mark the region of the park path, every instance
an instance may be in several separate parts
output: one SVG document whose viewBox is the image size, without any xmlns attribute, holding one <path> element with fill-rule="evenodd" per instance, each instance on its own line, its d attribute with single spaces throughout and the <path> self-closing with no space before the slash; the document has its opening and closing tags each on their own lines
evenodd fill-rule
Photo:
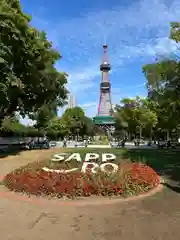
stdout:
<svg viewBox="0 0 180 240">
<path fill-rule="evenodd" d="M 56 240 L 62 239 L 63 240 L 117 240 L 121 239 L 126 240 L 159 240 L 180 239 L 180 195 L 174 191 L 167 189 L 150 197 L 141 200 L 117 203 L 110 205 L 85 206 L 61 205 L 56 204 L 50 201 L 45 204 L 37 202 L 27 202 L 18 200 L 18 198 L 10 198 L 4 194 L 5 188 L 1 185 L 0 190 L 0 235 L 2 240 L 47 240 L 51 239 Z M 31 159 L 26 160 L 24 153 L 18 155 L 0 159 L 0 175 L 5 174 L 18 167 L 30 161 L 34 161 L 39 158 L 38 154 L 34 152 Z M 51 153 L 43 152 L 46 156 Z"/>
</svg>

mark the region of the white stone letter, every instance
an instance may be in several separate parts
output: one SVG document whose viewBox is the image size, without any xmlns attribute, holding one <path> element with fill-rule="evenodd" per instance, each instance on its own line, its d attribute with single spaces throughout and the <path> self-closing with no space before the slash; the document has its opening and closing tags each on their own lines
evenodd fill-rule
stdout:
<svg viewBox="0 0 180 240">
<path fill-rule="evenodd" d="M 54 162 L 59 162 L 64 160 L 64 159 L 67 154 L 65 153 L 60 153 L 62 154 L 56 154 L 52 156 L 54 157 L 50 160 Z"/>
<path fill-rule="evenodd" d="M 94 161 L 95 161 L 99 158 L 99 154 L 95 153 L 87 153 L 85 157 L 85 162 Z"/>
<path fill-rule="evenodd" d="M 114 154 L 108 153 L 103 153 L 102 156 L 102 162 L 104 162 L 111 161 L 116 159 L 116 156 Z"/>
<path fill-rule="evenodd" d="M 99 167 L 100 166 L 96 163 L 92 162 L 84 162 L 82 166 L 81 172 L 86 173 L 88 169 L 90 169 L 90 172 L 93 173 L 97 173 L 97 171 Z M 88 166 L 89 164 L 89 167 Z"/>
<path fill-rule="evenodd" d="M 114 173 L 118 171 L 118 165 L 117 165 L 113 163 L 105 163 L 100 165 L 100 170 L 103 172 L 109 173 L 111 171 L 106 170 L 105 168 L 108 166 L 112 167 L 113 169 L 111 173 Z"/>
<path fill-rule="evenodd" d="M 68 162 L 72 160 L 76 160 L 77 162 L 81 162 L 81 158 L 79 153 L 74 153 L 68 157 L 65 161 L 66 162 Z"/>
</svg>

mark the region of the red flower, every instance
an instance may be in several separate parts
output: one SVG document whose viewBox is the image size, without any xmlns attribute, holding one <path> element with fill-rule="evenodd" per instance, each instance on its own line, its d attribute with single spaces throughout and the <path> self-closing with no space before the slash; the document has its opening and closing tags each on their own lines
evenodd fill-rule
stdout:
<svg viewBox="0 0 180 240">
<path fill-rule="evenodd" d="M 155 171 L 151 168 L 143 164 L 135 163 L 129 163 L 123 165 L 123 176 L 118 177 L 116 174 L 116 178 L 110 178 L 103 173 L 99 173 L 94 175 L 89 172 L 85 174 L 81 173 L 71 173 L 67 174 L 47 172 L 39 170 L 37 172 L 30 170 L 23 171 L 19 170 L 6 175 L 5 179 L 5 183 L 8 188 L 12 190 L 21 191 L 38 195 L 41 194 L 51 194 L 59 196 L 83 196 L 98 195 L 121 194 L 128 189 L 132 191 L 140 191 L 136 189 L 138 189 L 146 187 L 151 188 L 157 186 L 159 183 L 159 177 Z"/>
</svg>

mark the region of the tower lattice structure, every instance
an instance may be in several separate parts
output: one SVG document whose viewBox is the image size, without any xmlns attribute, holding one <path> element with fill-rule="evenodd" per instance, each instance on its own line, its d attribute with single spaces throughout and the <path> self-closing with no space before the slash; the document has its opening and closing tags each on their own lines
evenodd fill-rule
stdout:
<svg viewBox="0 0 180 240">
<path fill-rule="evenodd" d="M 102 73 L 102 77 L 100 85 L 100 96 L 98 108 L 98 116 L 112 116 L 112 110 L 111 93 L 111 85 L 109 79 L 109 71 L 111 70 L 111 66 L 108 61 L 107 51 L 108 47 L 107 45 L 103 45 L 104 53 L 102 58 L 102 62 L 100 66 L 100 70 Z"/>
<path fill-rule="evenodd" d="M 107 51 L 108 49 L 108 47 L 106 43 L 104 46 L 103 44 L 103 49 L 104 51 L 101 64 L 100 67 L 100 71 L 102 72 L 102 76 L 100 86 L 100 95 L 98 108 L 98 112 L 96 117 L 94 117 L 94 124 L 104 128 L 107 131 L 112 131 L 112 129 L 115 123 L 113 115 L 113 111 L 111 99 L 111 85 L 109 79 L 109 72 L 111 69 L 111 65 L 109 64 Z"/>
</svg>

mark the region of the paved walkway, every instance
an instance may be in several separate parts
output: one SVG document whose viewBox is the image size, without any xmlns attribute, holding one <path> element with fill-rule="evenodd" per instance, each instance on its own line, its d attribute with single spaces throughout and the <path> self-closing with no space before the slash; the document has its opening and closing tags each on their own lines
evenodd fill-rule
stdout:
<svg viewBox="0 0 180 240">
<path fill-rule="evenodd" d="M 51 201 L 47 204 L 39 204 L 35 202 L 26 202 L 0 195 L 0 235 L 2 240 L 47 240 L 51 239 L 56 240 L 62 239 L 63 240 L 117 240 L 121 239 L 126 240 L 171 240 L 180 239 L 180 194 L 165 188 L 164 191 L 148 198 L 131 202 L 127 202 L 110 205 L 104 207 L 103 204 L 99 206 L 84 206 L 78 207 L 67 205 L 61 205 L 55 204 Z M 23 154 L 20 156 L 11 156 L 0 160 L 0 175 L 4 174 L 19 166 L 27 163 L 25 156 L 22 161 Z M 38 156 L 32 154 L 32 161 L 37 160 Z M 4 192 L 5 188 L 1 185 L 0 193 Z M 44 150 L 43 154 L 48 155 Z"/>
</svg>

